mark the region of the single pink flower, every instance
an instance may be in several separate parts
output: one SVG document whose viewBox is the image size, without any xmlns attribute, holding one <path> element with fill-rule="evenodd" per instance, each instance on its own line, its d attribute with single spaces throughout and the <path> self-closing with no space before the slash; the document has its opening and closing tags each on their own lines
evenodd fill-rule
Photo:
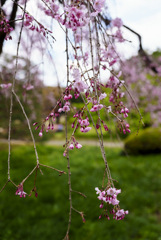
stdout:
<svg viewBox="0 0 161 240">
<path fill-rule="evenodd" d="M 39 136 L 42 137 L 43 135 L 43 133 L 41 132 L 39 132 Z"/>
<path fill-rule="evenodd" d="M 69 146 L 69 149 L 72 149 L 70 150 L 74 149 L 74 146 L 72 142 Z"/>
<path fill-rule="evenodd" d="M 83 146 L 81 144 L 77 143 L 76 142 L 75 146 L 78 150 L 79 149 Z"/>
</svg>

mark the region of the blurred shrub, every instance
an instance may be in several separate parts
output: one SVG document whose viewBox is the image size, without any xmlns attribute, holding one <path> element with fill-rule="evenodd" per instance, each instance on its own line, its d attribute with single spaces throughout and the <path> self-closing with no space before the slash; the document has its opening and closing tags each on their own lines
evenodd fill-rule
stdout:
<svg viewBox="0 0 161 240">
<path fill-rule="evenodd" d="M 137 133 L 132 134 L 124 141 L 124 145 L 126 152 L 132 155 L 143 154 L 156 153 L 160 153 L 161 151 L 161 129 L 159 128 L 148 128 L 144 130 L 140 130 L 138 135 L 135 134 Z"/>
</svg>

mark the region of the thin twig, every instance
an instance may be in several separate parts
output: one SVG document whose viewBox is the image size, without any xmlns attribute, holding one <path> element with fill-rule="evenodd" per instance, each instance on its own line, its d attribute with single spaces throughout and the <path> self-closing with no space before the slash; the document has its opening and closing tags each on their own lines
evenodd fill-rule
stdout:
<svg viewBox="0 0 161 240">
<path fill-rule="evenodd" d="M 28 175 L 22 182 L 23 184 L 29 177 L 29 176 L 33 175 L 32 174 L 38 166 L 36 165 L 33 169 Z"/>
<path fill-rule="evenodd" d="M 73 210 L 81 215 L 82 215 L 82 212 L 79 211 L 72 207 L 72 211 Z"/>
<path fill-rule="evenodd" d="M 0 191 L 0 193 L 3 191 L 7 184 L 8 184 L 9 180 L 7 180 L 7 181 L 3 187 Z"/>
<path fill-rule="evenodd" d="M 59 170 L 50 166 L 49 166 L 39 163 L 39 165 L 52 169 L 60 173 L 61 174 L 65 174 L 67 173 L 61 170 Z"/>
<path fill-rule="evenodd" d="M 34 138 L 31 127 L 29 120 L 23 106 L 19 98 L 13 89 L 12 91 L 16 98 L 19 104 L 26 119 L 29 129 L 30 133 L 33 143 L 35 151 L 36 159 L 38 165 L 39 163 L 39 159 L 36 147 L 35 139 Z"/>
<path fill-rule="evenodd" d="M 69 235 L 69 233 L 71 222 L 72 206 L 72 198 L 71 193 L 72 189 L 71 188 L 71 177 L 70 164 L 69 153 L 69 149 L 67 149 L 67 163 L 68 173 L 68 177 L 69 193 L 69 201 L 70 205 L 69 214 L 69 219 L 68 226 L 66 234 L 66 239 Z M 67 86 L 68 88 L 69 76 L 69 63 L 68 46 L 68 29 L 66 29 L 66 52 L 67 60 L 66 58 L 67 64 Z M 66 144 L 68 143 L 67 130 L 67 111 L 65 114 L 65 130 L 66 140 Z"/>
<path fill-rule="evenodd" d="M 24 11 L 22 19 L 22 23 L 19 36 L 17 47 L 16 61 L 15 72 L 13 77 L 12 86 L 11 98 L 10 107 L 9 124 L 8 141 L 8 174 L 7 172 L 8 176 L 8 180 L 10 180 L 10 164 L 11 148 L 11 124 L 12 118 L 13 102 L 13 95 L 15 83 L 16 76 L 18 63 L 18 57 L 19 49 L 21 38 L 24 22 L 24 17 L 25 13 L 26 5 L 27 0 L 25 0 L 25 4 Z"/>
<path fill-rule="evenodd" d="M 71 191 L 79 194 L 86 198 L 87 198 L 86 195 L 83 194 L 83 193 L 76 191 L 73 190 Z"/>
<path fill-rule="evenodd" d="M 16 187 L 18 186 L 10 179 L 9 182 L 10 182 Z"/>
<path fill-rule="evenodd" d="M 26 13 L 33 17 L 34 21 L 40 26 L 42 26 L 42 24 L 36 19 L 27 11 L 26 12 L 26 8 L 24 8 L 16 2 L 13 0 L 11 1 L 17 4 L 20 9 L 21 7 L 21 9 L 23 12 L 24 15 Z M 48 29 L 43 26 L 43 28 L 46 32 L 48 34 L 52 37 L 55 42 L 56 40 L 53 35 L 52 35 Z"/>
</svg>

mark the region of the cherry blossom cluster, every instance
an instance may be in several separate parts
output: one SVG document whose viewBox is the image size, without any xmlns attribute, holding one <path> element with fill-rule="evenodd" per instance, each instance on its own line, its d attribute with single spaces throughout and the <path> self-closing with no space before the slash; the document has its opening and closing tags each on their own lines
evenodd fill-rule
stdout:
<svg viewBox="0 0 161 240">
<path fill-rule="evenodd" d="M 74 6 L 65 6 L 64 10 L 65 16 L 64 20 L 63 20 L 62 24 L 66 26 L 66 28 L 70 28 L 74 31 L 76 31 L 77 27 L 83 27 L 87 24 L 89 23 L 90 19 L 91 18 L 87 17 L 87 10 L 85 6 L 83 4 L 82 6 L 78 8 Z"/>
<path fill-rule="evenodd" d="M 33 16 L 27 13 L 25 13 L 25 15 L 24 26 L 28 27 L 30 30 L 34 31 L 34 30 L 38 32 L 38 33 L 42 33 L 46 38 L 48 35 L 48 33 L 52 33 L 51 31 L 46 29 L 41 23 L 35 21 L 35 20 Z"/>
<path fill-rule="evenodd" d="M 118 63 L 119 58 L 118 60 L 118 56 L 116 52 L 116 51 L 113 46 L 109 45 L 111 46 L 108 46 L 108 48 L 104 49 L 102 47 L 101 51 L 101 55 L 100 60 L 103 64 L 105 62 L 106 64 L 107 62 L 110 67 L 113 66 L 117 61 Z M 106 69 L 106 65 L 104 64 L 102 68 L 105 70 Z"/>
<path fill-rule="evenodd" d="M 54 129 L 54 125 L 55 117 L 63 112 L 67 113 L 71 111 L 71 104 L 70 99 L 71 101 L 73 97 L 78 98 L 81 92 L 85 93 L 87 104 L 92 103 L 92 107 L 91 107 L 89 112 L 96 113 L 102 109 L 106 110 L 108 114 L 109 113 L 116 115 L 118 122 L 118 126 L 121 132 L 123 131 L 123 133 L 130 132 L 129 125 L 123 120 L 117 117 L 117 115 L 122 115 L 122 117 L 126 118 L 129 112 L 128 108 L 124 106 L 122 101 L 119 100 L 124 94 L 119 92 L 121 86 L 123 82 L 118 79 L 121 74 L 120 72 L 116 77 L 112 75 L 104 86 L 98 79 L 95 79 L 96 87 L 99 90 L 97 98 L 94 94 L 92 97 L 92 91 L 91 93 L 90 88 L 87 83 L 82 80 L 82 77 L 78 68 L 74 68 L 71 72 L 71 75 L 73 79 L 72 83 L 67 87 L 62 95 L 61 99 L 57 103 L 57 107 L 54 108 L 58 111 L 53 110 L 43 121 L 41 124 L 36 127 L 36 131 L 41 125 L 41 129 L 39 135 L 42 136 L 44 130 L 48 131 Z M 75 120 L 72 124 L 72 128 L 78 129 L 79 125 L 81 133 L 86 133 L 91 130 L 89 119 L 85 113 L 86 107 L 77 111 L 74 115 Z M 108 105 L 108 106 L 101 103 L 100 102 L 107 98 L 107 94 L 105 92 L 101 93 L 101 88 L 102 86 L 106 88 L 111 88 L 112 92 L 109 98 L 109 102 L 113 103 L 114 106 Z M 96 124 L 96 128 L 99 129 L 101 122 L 106 132 L 108 128 L 106 124 L 102 119 L 98 119 Z M 93 89 L 93 93 L 95 91 L 94 80 L 92 77 L 89 83 Z M 46 128 L 46 122 L 49 125 Z M 35 126 L 39 123 L 34 123 Z M 85 114 L 85 120 L 84 116 Z"/>
<path fill-rule="evenodd" d="M 12 36 L 11 38 L 10 34 L 13 30 L 13 27 L 10 26 L 9 21 L 4 15 L 1 15 L 0 18 L 0 32 L 2 32 L 6 33 L 5 40 L 12 40 Z"/>
<path fill-rule="evenodd" d="M 97 13 L 100 13 L 102 10 L 105 4 L 105 0 L 95 0 L 93 6 L 93 7 Z"/>
<path fill-rule="evenodd" d="M 27 193 L 23 191 L 23 182 L 19 184 L 16 191 L 15 195 L 19 195 L 21 199 L 23 196 L 25 198 L 27 194 Z M 32 192 L 35 192 L 35 197 L 39 196 L 38 195 L 37 190 L 36 192 L 36 187 L 34 187 L 31 191 L 29 195 L 27 196 L 31 196 Z"/>
<path fill-rule="evenodd" d="M 75 136 L 76 130 L 85 134 L 90 131 L 93 127 L 96 131 L 99 140 L 102 156 L 105 163 L 105 173 L 109 176 L 111 175 L 109 170 L 103 143 L 103 134 L 102 127 L 105 131 L 109 131 L 107 120 L 103 120 L 103 110 L 108 115 L 112 114 L 112 117 L 116 118 L 119 130 L 125 134 L 130 132 L 130 126 L 124 119 L 128 117 L 129 111 L 128 107 L 124 105 L 123 101 L 124 93 L 121 88 L 125 86 L 124 81 L 124 75 L 120 72 L 115 71 L 115 66 L 119 65 L 120 61 L 120 57 L 117 51 L 115 42 L 123 42 L 122 31 L 123 22 L 118 18 L 111 21 L 110 27 L 112 27 L 112 34 L 108 35 L 108 30 L 102 20 L 103 15 L 100 14 L 105 6 L 105 0 L 79 1 L 80 0 L 64 1 L 61 7 L 59 5 L 61 1 L 51 0 L 44 0 L 39 2 L 38 8 L 47 16 L 58 21 L 60 28 L 64 32 L 66 39 L 66 46 L 65 51 L 67 54 L 67 86 L 60 95 L 59 99 L 49 114 L 40 122 L 34 122 L 35 130 L 39 130 L 38 136 L 42 137 L 44 132 L 53 131 L 56 118 L 65 113 L 66 119 L 70 113 L 73 117 L 71 126 L 72 134 L 67 140 L 67 121 L 66 124 L 66 143 L 63 145 L 64 149 L 63 156 L 67 158 L 68 162 L 70 211 L 74 209 L 71 203 L 71 190 L 70 169 L 69 152 L 75 148 L 79 149 L 83 146 L 76 140 Z M 109 185 L 101 190 L 95 188 L 98 198 L 101 202 L 100 207 L 103 211 L 99 218 L 103 215 L 110 220 L 109 214 L 113 215 L 113 219 L 122 220 L 128 212 L 120 208 L 117 196 L 121 191 L 121 189 L 118 190 L 114 187 L 112 177 Z M 24 10 L 24 26 L 32 31 L 40 33 L 48 39 L 48 34 L 51 35 L 51 31 L 44 27 L 46 25 L 37 21 L 34 16 Z M 9 34 L 13 29 L 9 27 L 8 22 L 1 19 L 1 30 Z M 23 181 L 18 187 L 15 194 L 25 198 L 27 194 L 23 189 Z M 82 98 L 83 106 L 78 109 L 71 103 Z M 23 86 L 25 92 L 35 88 L 29 82 Z M 0 84 L 1 88 L 7 89 L 12 84 Z M 38 196 L 35 185 L 28 196 L 35 192 L 35 196 Z M 84 214 L 79 212 L 84 223 L 85 221 Z M 37 159 L 37 167 L 40 166 Z"/>
<path fill-rule="evenodd" d="M 68 149 L 73 150 L 74 148 L 74 146 L 78 149 L 82 148 L 82 145 L 78 143 L 73 135 L 72 134 L 71 139 L 67 142 L 68 143 L 63 146 L 65 147 L 65 145 L 66 145 L 65 152 L 64 150 L 63 156 L 65 157 L 67 155 L 67 151 Z"/>
<path fill-rule="evenodd" d="M 47 15 L 50 16 L 58 21 L 67 28 L 69 28 L 76 32 L 77 28 L 83 27 L 87 25 L 92 17 L 96 17 L 102 10 L 105 4 L 105 0 L 96 0 L 93 5 L 91 3 L 91 6 L 93 6 L 93 12 L 92 13 L 88 13 L 87 7 L 80 1 L 73 1 L 69 4 L 65 4 L 62 15 L 59 12 L 59 5 L 54 2 L 56 1 L 50 0 L 46 0 L 46 6 L 44 7 L 40 5 L 39 4 L 39 8 Z"/>
<path fill-rule="evenodd" d="M 40 5 L 39 6 L 40 9 L 44 11 L 45 14 L 54 18 L 55 17 L 56 19 L 59 15 L 58 16 L 59 5 L 54 2 L 56 1 L 51 0 L 53 1 L 46 0 L 45 2 L 48 4 L 46 5 L 50 7 L 48 8 L 46 8 Z"/>
<path fill-rule="evenodd" d="M 120 220 L 124 219 L 125 215 L 129 213 L 128 211 L 124 211 L 123 209 L 120 209 L 119 204 L 119 200 L 117 200 L 117 196 L 120 192 L 121 194 L 121 189 L 117 190 L 116 188 L 108 187 L 107 188 L 103 190 L 99 190 L 99 189 L 97 186 L 95 189 L 97 194 L 99 195 L 98 198 L 101 201 L 100 208 L 104 208 L 104 216 L 109 220 L 111 219 L 107 213 L 107 206 L 109 205 L 113 205 L 112 211 L 111 209 L 109 212 L 111 214 L 113 214 L 113 219 Z M 101 218 L 103 214 L 102 214 L 98 217 Z"/>
<path fill-rule="evenodd" d="M 93 128 L 89 127 L 88 127 L 90 123 L 89 124 L 89 120 L 87 116 L 86 119 L 79 119 L 79 123 L 81 127 L 80 131 L 84 133 L 85 133 L 91 130 Z"/>
<path fill-rule="evenodd" d="M 23 183 L 19 184 L 15 194 L 20 196 L 20 198 L 24 197 L 25 198 L 27 193 L 23 191 Z"/>
<path fill-rule="evenodd" d="M 57 116 L 58 118 L 59 114 L 58 112 L 52 112 L 42 121 L 44 122 L 37 122 L 32 125 L 37 127 L 35 129 L 35 130 L 39 129 L 41 126 L 41 129 L 39 133 L 39 136 L 41 137 L 43 136 L 43 132 L 45 129 L 47 133 L 49 130 L 54 130 L 54 123 L 56 119 Z M 46 122 L 48 126 L 46 128 Z"/>
<path fill-rule="evenodd" d="M 153 59 L 155 68 L 157 69 L 158 73 L 154 75 L 154 73 L 149 68 L 144 66 L 142 60 L 139 56 L 135 56 L 130 59 L 125 61 L 122 67 L 123 74 L 127 85 L 131 92 L 137 105 L 141 107 L 144 111 L 144 115 L 148 114 L 149 115 L 150 113 L 150 123 L 155 127 L 157 127 L 161 122 L 161 113 L 160 109 L 161 101 L 161 93 L 160 95 L 161 89 L 160 83 L 161 71 L 161 57 Z M 127 107 L 131 109 L 135 108 L 134 104 L 133 103 L 129 101 L 129 96 L 125 95 L 126 100 L 127 104 Z"/>
<path fill-rule="evenodd" d="M 122 131 L 124 134 L 129 133 L 131 132 L 129 128 L 130 126 L 126 121 L 122 120 L 117 122 L 118 123 L 118 127 L 121 133 Z"/>
<path fill-rule="evenodd" d="M 74 82 L 74 83 L 73 87 L 75 91 L 77 94 L 74 96 L 77 98 L 80 92 L 84 92 L 85 91 L 89 88 L 87 84 L 83 81 L 82 82 L 80 71 L 79 73 L 79 69 L 75 68 L 75 70 L 74 68 L 72 74 Z"/>
<path fill-rule="evenodd" d="M 71 126 L 73 128 L 75 127 L 77 129 L 80 125 L 80 130 L 82 133 L 86 133 L 90 131 L 92 128 L 93 127 L 89 127 L 90 124 L 88 116 L 85 117 L 87 118 L 83 118 L 84 114 L 84 113 L 83 109 L 82 111 L 78 111 L 75 115 L 74 113 L 73 119 L 74 117 L 75 119 Z M 75 122 L 77 122 L 76 125 L 77 126 L 75 126 Z"/>
<path fill-rule="evenodd" d="M 123 23 L 121 19 L 119 18 L 115 18 L 117 19 L 113 19 L 112 22 L 112 26 L 116 28 L 117 28 L 117 30 L 114 36 L 115 36 L 119 43 L 120 42 L 124 42 L 125 40 L 123 38 L 121 28 L 123 25 Z"/>
</svg>

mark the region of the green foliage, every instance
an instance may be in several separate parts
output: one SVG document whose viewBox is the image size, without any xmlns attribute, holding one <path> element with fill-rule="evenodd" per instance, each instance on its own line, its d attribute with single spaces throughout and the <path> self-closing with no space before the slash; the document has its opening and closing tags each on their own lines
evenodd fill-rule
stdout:
<svg viewBox="0 0 161 240">
<path fill-rule="evenodd" d="M 98 219 L 102 211 L 99 207 L 100 201 L 98 200 L 94 189 L 96 186 L 101 188 L 104 171 L 104 165 L 99 147 L 84 147 L 81 149 L 75 149 L 70 152 L 72 189 L 83 193 L 88 197 L 86 198 L 76 193 L 72 192 L 73 202 L 73 207 L 85 213 L 86 223 L 82 223 L 82 220 L 79 214 L 72 212 L 72 218 L 70 234 L 70 240 L 127 240 L 131 239 L 138 240 L 159 240 L 161 237 L 161 231 L 160 227 L 161 221 L 161 174 L 160 170 L 161 166 L 161 155 L 141 156 L 131 157 L 129 161 L 125 156 L 120 156 L 120 149 L 106 149 L 106 154 L 112 174 L 112 178 L 117 179 L 115 186 L 122 189 L 122 193 L 118 195 L 121 207 L 130 212 L 123 221 L 108 220 L 104 218 Z M 39 240 L 50 239 L 61 240 L 64 238 L 67 228 L 69 212 L 68 189 L 68 179 L 67 174 L 60 177 L 58 173 L 50 169 L 41 167 L 43 172 L 43 176 L 38 172 L 36 184 L 38 194 L 38 198 L 34 198 L 34 193 L 31 197 L 21 198 L 15 195 L 16 188 L 10 182 L 0 195 L 0 239 L 7 240 L 17 240 L 21 239 L 26 240 Z M 35 167 L 36 160 L 33 147 L 29 146 L 12 146 L 11 163 L 11 178 L 17 184 Z M 38 150 L 41 163 L 66 171 L 67 171 L 67 165 L 66 158 L 62 157 L 63 151 L 63 147 L 50 147 L 39 145 Z M 2 188 L 7 179 L 7 149 L 4 144 L 0 151 L 0 157 L 1 161 L 0 170 L 0 188 Z M 32 174 L 24 185 L 24 189 L 28 194 L 33 187 L 34 174 Z"/>
<path fill-rule="evenodd" d="M 157 58 L 161 56 L 161 49 L 156 49 L 158 50 L 152 53 L 152 57 Z"/>
<path fill-rule="evenodd" d="M 148 129 L 140 130 L 138 135 L 135 133 L 131 134 L 125 141 L 125 149 L 127 153 L 132 154 L 143 154 L 156 153 L 160 153 L 161 151 L 161 129 L 159 128 L 146 128 Z"/>
</svg>

